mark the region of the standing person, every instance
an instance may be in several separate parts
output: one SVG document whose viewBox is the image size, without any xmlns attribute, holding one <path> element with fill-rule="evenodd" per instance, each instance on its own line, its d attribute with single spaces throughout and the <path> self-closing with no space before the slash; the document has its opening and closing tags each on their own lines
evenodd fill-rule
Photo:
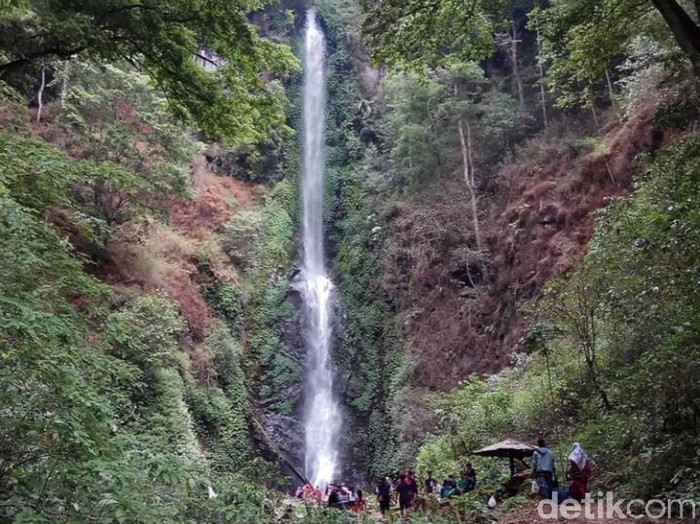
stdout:
<svg viewBox="0 0 700 524">
<path fill-rule="evenodd" d="M 407 475 L 402 473 L 399 478 L 399 482 L 395 489 L 398 494 L 400 514 L 401 518 L 405 518 L 407 511 L 411 508 L 413 497 L 413 488 Z"/>
<path fill-rule="evenodd" d="M 306 483 L 303 488 L 303 497 L 306 502 L 308 502 L 312 500 L 314 490 L 310 483 Z"/>
<path fill-rule="evenodd" d="M 545 499 L 550 499 L 552 495 L 553 483 L 555 468 L 555 459 L 553 454 L 550 449 L 546 447 L 544 439 L 540 438 L 538 441 L 538 448 L 534 451 L 532 461 L 532 469 L 537 479 L 540 493 Z"/>
<path fill-rule="evenodd" d="M 381 514 L 384 515 L 389 509 L 391 505 L 391 493 L 392 489 L 389 477 L 384 477 L 379 483 L 376 490 L 378 500 Z"/>
<path fill-rule="evenodd" d="M 569 456 L 569 465 L 567 471 L 567 477 L 572 481 L 570 487 L 569 493 L 571 498 L 580 502 L 586 497 L 588 481 L 592 472 L 590 464 L 587 455 L 578 442 L 572 445 L 572 450 Z"/>
<path fill-rule="evenodd" d="M 436 490 L 437 486 L 437 481 L 433 478 L 432 473 L 431 471 L 428 471 L 427 475 L 428 475 L 424 483 L 425 487 L 426 494 L 431 494 Z"/>
<path fill-rule="evenodd" d="M 412 493 L 412 504 L 418 495 L 418 485 L 415 474 L 414 470 L 409 470 L 407 476 L 407 481 L 411 487 Z"/>
<path fill-rule="evenodd" d="M 467 463 L 465 471 L 464 470 L 466 480 L 466 484 L 464 492 L 469 492 L 475 490 L 476 486 L 476 472 L 471 463 Z"/>
</svg>

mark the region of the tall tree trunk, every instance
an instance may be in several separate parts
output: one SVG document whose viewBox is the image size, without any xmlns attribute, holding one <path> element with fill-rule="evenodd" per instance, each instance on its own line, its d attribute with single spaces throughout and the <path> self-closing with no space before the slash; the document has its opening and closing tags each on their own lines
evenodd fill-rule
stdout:
<svg viewBox="0 0 700 524">
<path fill-rule="evenodd" d="M 695 74 L 700 77 L 700 28 L 679 3 L 675 0 L 652 0 L 652 3 L 661 14 L 674 36 L 678 44 L 691 61 Z M 695 0 L 696 9 L 700 3 L 700 0 Z"/>
<path fill-rule="evenodd" d="M 538 31 L 537 36 L 537 59 L 539 74 L 539 80 L 540 96 L 542 108 L 543 122 L 545 130 L 548 128 L 548 117 L 546 103 L 546 95 L 543 60 L 540 55 L 541 43 L 541 38 Z"/>
<path fill-rule="evenodd" d="M 595 105 L 595 99 L 592 90 L 589 86 L 587 93 L 594 122 L 597 130 L 600 130 L 600 125 Z"/>
<path fill-rule="evenodd" d="M 597 341 L 596 318 L 597 306 L 594 297 L 590 296 L 591 291 L 579 282 L 574 290 L 574 297 L 573 326 L 581 348 L 591 384 L 600 398 L 603 409 L 608 413 L 613 409 L 606 391 L 601 384 L 597 368 Z"/>
<path fill-rule="evenodd" d="M 37 98 L 38 104 L 36 119 L 37 124 L 40 123 L 41 118 L 43 109 L 43 95 L 46 84 L 46 76 L 45 67 L 41 67 L 41 81 L 39 89 Z"/>
<path fill-rule="evenodd" d="M 65 109 L 68 87 L 68 82 L 70 74 L 71 64 L 70 58 L 64 62 L 63 73 L 62 71 L 63 76 L 61 84 L 60 99 L 60 105 L 62 109 Z"/>
<path fill-rule="evenodd" d="M 466 120 L 466 134 L 465 131 L 465 119 L 461 117 L 458 121 L 458 129 L 463 160 L 463 173 L 466 184 L 470 192 L 471 200 L 473 228 L 478 251 L 482 253 L 482 247 L 478 214 L 478 203 L 476 193 L 471 141 L 471 129 L 468 120 Z"/>
<path fill-rule="evenodd" d="M 511 54 L 513 76 L 516 84 L 518 95 L 520 111 L 525 112 L 525 101 L 523 84 L 519 69 L 518 46 L 519 41 L 518 39 L 517 28 L 515 20 L 512 20 Z"/>
<path fill-rule="evenodd" d="M 606 66 L 605 73 L 606 81 L 608 90 L 609 98 L 613 108 L 617 109 L 617 106 L 614 95 L 614 89 L 612 81 L 609 72 L 608 68 Z"/>
</svg>

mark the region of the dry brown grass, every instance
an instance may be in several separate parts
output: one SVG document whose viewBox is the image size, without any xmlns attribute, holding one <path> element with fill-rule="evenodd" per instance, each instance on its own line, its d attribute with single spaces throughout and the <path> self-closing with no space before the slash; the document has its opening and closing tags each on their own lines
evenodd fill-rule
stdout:
<svg viewBox="0 0 700 524">
<path fill-rule="evenodd" d="M 108 246 L 109 263 L 102 268 L 102 277 L 110 283 L 123 286 L 136 286 L 144 292 L 165 291 L 178 305 L 181 313 L 188 323 L 192 337 L 201 340 L 209 333 L 213 322 L 212 314 L 203 296 L 197 264 L 196 245 L 189 239 L 157 222 L 150 222 L 142 226 L 130 224 L 121 229 Z"/>
<path fill-rule="evenodd" d="M 171 223 L 173 227 L 187 236 L 199 239 L 203 239 L 215 232 L 219 232 L 231 217 L 234 211 L 256 205 L 260 201 L 262 188 L 228 177 L 219 177 L 210 173 L 204 155 L 196 155 L 191 172 L 191 178 L 194 195 L 191 199 L 177 198 L 173 200 L 171 208 Z"/>
<path fill-rule="evenodd" d="M 449 389 L 472 373 L 492 373 L 507 366 L 511 352 L 518 350 L 526 319 L 522 314 L 523 305 L 537 300 L 545 283 L 580 260 L 585 252 L 593 230 L 593 212 L 605 205 L 610 197 L 628 194 L 631 189 L 630 166 L 637 152 L 654 147 L 653 107 L 648 107 L 626 122 L 612 121 L 596 147 L 583 147 L 564 129 L 555 129 L 526 143 L 516 154 L 512 162 L 493 174 L 489 184 L 496 188 L 491 201 L 482 200 L 482 234 L 487 252 L 481 263 L 474 256 L 467 192 L 458 176 L 443 182 L 437 191 L 404 205 L 392 225 L 391 241 L 381 282 L 384 293 L 400 312 L 399 329 L 416 363 L 417 383 L 430 388 Z"/>
</svg>

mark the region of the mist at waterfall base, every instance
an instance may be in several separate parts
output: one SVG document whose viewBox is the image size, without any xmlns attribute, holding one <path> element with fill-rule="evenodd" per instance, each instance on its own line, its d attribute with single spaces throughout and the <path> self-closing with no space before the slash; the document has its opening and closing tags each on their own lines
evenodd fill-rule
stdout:
<svg viewBox="0 0 700 524">
<path fill-rule="evenodd" d="M 331 357 L 333 286 L 326 272 L 324 259 L 323 222 L 325 103 L 325 37 L 318 24 L 315 11 L 311 9 L 307 13 L 304 41 L 303 126 L 303 233 L 304 325 L 308 365 L 306 385 L 305 424 L 305 475 L 313 485 L 323 489 L 335 479 L 338 455 L 337 440 L 340 432 L 341 414 L 333 393 L 333 371 Z"/>
</svg>

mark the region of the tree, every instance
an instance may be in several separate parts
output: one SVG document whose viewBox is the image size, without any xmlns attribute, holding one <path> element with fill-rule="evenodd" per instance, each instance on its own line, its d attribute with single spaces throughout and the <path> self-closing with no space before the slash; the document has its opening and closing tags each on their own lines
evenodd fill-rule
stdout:
<svg viewBox="0 0 700 524">
<path fill-rule="evenodd" d="M 697 284 L 700 274 L 700 141 L 693 135 L 658 153 L 642 178 L 635 198 L 617 200 L 602 214 L 586 260 L 587 280 L 602 291 L 600 312 L 608 324 L 609 351 L 616 365 L 629 372 L 621 384 L 626 390 L 631 410 L 648 414 L 652 431 L 700 432 L 700 326 L 699 319 L 700 291 Z"/>
<path fill-rule="evenodd" d="M 510 1 L 505 0 L 381 0 L 373 2 L 363 0 L 362 4 L 365 14 L 363 29 L 367 43 L 377 61 L 386 63 L 390 66 L 402 65 L 419 69 L 425 64 L 436 65 L 448 56 L 469 60 L 487 59 L 494 51 L 493 33 L 498 24 L 508 17 Z"/>
<path fill-rule="evenodd" d="M 652 0 L 652 2 L 661 15 L 673 34 L 674 38 L 680 47 L 690 60 L 693 66 L 696 75 L 700 76 L 700 28 L 687 11 L 675 0 Z M 695 1 L 696 16 L 700 16 L 700 2 Z"/>
<path fill-rule="evenodd" d="M 685 8 L 675 0 L 556 0 L 549 8 L 537 10 L 531 15 L 532 25 L 542 37 L 542 52 L 551 63 L 549 74 L 553 87 L 562 93 L 560 106 L 584 102 L 590 85 L 606 78 L 607 69 L 614 58 L 625 55 L 631 39 L 644 32 L 672 46 L 677 45 L 689 61 L 696 75 L 700 76 L 700 28 Z"/>
<path fill-rule="evenodd" d="M 24 69 L 56 59 L 66 60 L 76 55 L 109 62 L 127 61 L 150 77 L 166 95 L 170 108 L 180 117 L 194 119 L 209 137 L 233 143 L 256 140 L 265 136 L 270 127 L 284 127 L 283 93 L 267 80 L 295 68 L 296 62 L 288 48 L 260 36 L 256 27 L 247 20 L 248 13 L 263 6 L 259 0 L 192 0 L 108 0 L 97 2 L 89 0 L 6 0 L 0 9 L 0 51 L 4 60 L 0 65 L 0 79 L 7 80 Z M 206 68 L 196 62 L 195 58 L 211 66 Z"/>
<path fill-rule="evenodd" d="M 454 94 L 457 105 L 454 112 L 459 136 L 460 148 L 462 154 L 463 176 L 470 195 L 472 218 L 472 224 L 477 250 L 482 253 L 482 245 L 479 222 L 479 211 L 474 159 L 471 123 L 474 103 L 472 99 L 473 95 L 468 94 L 471 88 L 485 83 L 482 69 L 472 63 L 460 68 L 454 68 L 448 73 L 453 86 Z M 453 111 L 446 111 L 451 114 Z"/>
<path fill-rule="evenodd" d="M 599 360 L 600 346 L 599 326 L 601 322 L 601 290 L 587 282 L 585 275 L 576 275 L 563 286 L 555 284 L 549 292 L 553 294 L 545 302 L 545 308 L 549 310 L 558 324 L 572 340 L 581 352 L 587 373 L 589 382 L 595 394 L 599 396 L 602 408 L 607 412 L 611 411 L 612 406 L 607 393 L 602 384 L 599 370 L 600 364 Z"/>
</svg>

